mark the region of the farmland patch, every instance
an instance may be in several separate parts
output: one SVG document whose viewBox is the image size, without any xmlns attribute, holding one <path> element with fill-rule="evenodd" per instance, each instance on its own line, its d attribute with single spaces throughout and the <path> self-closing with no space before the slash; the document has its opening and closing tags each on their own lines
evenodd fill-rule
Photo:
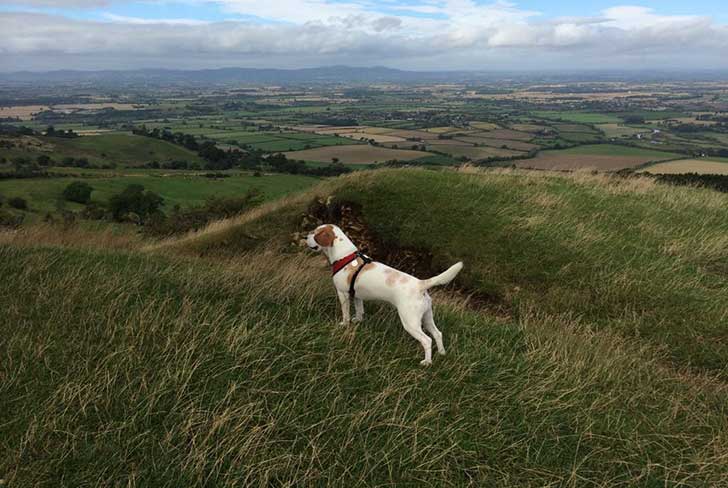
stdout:
<svg viewBox="0 0 728 488">
<path fill-rule="evenodd" d="M 564 150 L 552 150 L 540 152 L 535 158 L 520 161 L 515 165 L 526 168 L 561 170 L 569 170 L 585 168 L 591 168 L 604 171 L 618 170 L 632 167 L 654 161 L 663 161 L 678 157 L 677 154 L 625 146 L 602 144 L 581 146 Z"/>
<path fill-rule="evenodd" d="M 728 175 L 728 162 L 724 162 L 701 159 L 685 159 L 655 164 L 643 169 L 639 172 L 648 172 L 654 174 L 683 174 L 688 173 Z"/>
<path fill-rule="evenodd" d="M 521 152 L 498 148 L 483 146 L 478 147 L 470 146 L 440 145 L 442 146 L 428 146 L 427 150 L 433 150 L 447 154 L 453 157 L 464 157 L 476 161 L 496 157 L 506 157 L 519 156 L 525 154 Z"/>
<path fill-rule="evenodd" d="M 330 146 L 318 148 L 284 153 L 289 159 L 322 162 L 330 162 L 335 158 L 341 162 L 347 164 L 365 164 L 383 162 L 390 160 L 400 160 L 407 161 L 433 155 L 428 152 L 408 150 L 392 149 L 368 145 L 369 144 L 360 144 L 358 145 L 352 145 Z"/>
</svg>

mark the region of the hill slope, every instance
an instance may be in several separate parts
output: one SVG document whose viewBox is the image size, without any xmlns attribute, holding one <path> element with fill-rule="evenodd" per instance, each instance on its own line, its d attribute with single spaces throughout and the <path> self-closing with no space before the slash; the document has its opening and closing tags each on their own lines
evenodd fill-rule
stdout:
<svg viewBox="0 0 728 488">
<path fill-rule="evenodd" d="M 4 355 L 0 367 L 0 471 L 11 486 L 132 485 L 167 486 L 249 486 L 427 484 L 434 486 L 542 486 L 547 485 L 658 486 L 683 483 L 716 487 L 728 481 L 725 457 L 728 450 L 727 394 L 725 386 L 664 368 L 655 352 L 605 332 L 596 333 L 537 314 L 522 315 L 518 322 L 498 321 L 439 298 L 436 314 L 450 352 L 428 369 L 419 367 L 420 352 L 389 308 L 368 307 L 369 317 L 362 326 L 337 327 L 329 277 L 318 258 L 266 254 L 220 263 L 115 252 L 1 245 L 0 272 L 7 279 L 0 291 L 0 330 Z"/>
<path fill-rule="evenodd" d="M 393 264 L 407 265 L 393 249 L 415 250 L 415 263 L 427 262 L 428 266 L 407 268 L 420 274 L 433 273 L 460 259 L 467 264 L 458 281 L 480 299 L 517 317 L 525 310 L 535 310 L 566 322 L 575 321 L 592 330 L 609 329 L 661 348 L 674 362 L 728 377 L 728 222 L 725 218 L 728 195 L 706 190 L 661 186 L 648 179 L 626 179 L 586 175 L 568 176 L 518 172 L 492 172 L 479 174 L 437 173 L 419 170 L 392 170 L 358 174 L 322 184 L 313 191 L 227 223 L 219 223 L 204 232 L 161 246 L 181 252 L 217 255 L 274 247 L 288 249 L 292 233 L 313 228 L 315 220 L 340 222 L 340 207 L 350 208 L 378 244 L 367 250 L 380 260 L 394 259 Z M 328 207 L 315 201 L 330 200 Z"/>
<path fill-rule="evenodd" d="M 728 486 L 728 387 L 712 360 L 722 355 L 719 317 L 725 310 L 725 248 L 716 244 L 726 231 L 718 219 L 726 196 L 711 192 L 592 177 L 547 177 L 523 173 L 456 174 L 398 170 L 364 173 L 325 182 L 312 191 L 271 204 L 187 238 L 138 250 L 130 239 L 66 240 L 59 228 L 45 245 L 40 232 L 0 234 L 0 333 L 3 355 L 0 368 L 0 472 L 10 486 L 146 485 L 151 486 L 377 486 L 381 485 L 482 486 Z M 449 351 L 429 368 L 419 367 L 420 347 L 404 332 L 390 307 L 369 303 L 364 324 L 340 327 L 328 269 L 320 256 L 298 252 L 291 233 L 315 225 L 318 218 L 341 220 L 368 246 L 408 268 L 423 260 L 420 275 L 462 256 L 468 271 L 457 280 L 475 296 L 469 300 L 443 289 L 435 297 L 435 315 Z M 703 340 L 676 340 L 686 326 Z"/>
<path fill-rule="evenodd" d="M 55 137 L 35 136 L 25 138 L 20 148 L 6 149 L 0 149 L 0 156 L 10 159 L 18 157 L 26 157 L 34 160 L 40 155 L 47 155 L 59 162 L 67 157 L 80 158 L 86 158 L 92 165 L 101 165 L 113 163 L 128 166 L 140 166 L 153 161 L 159 162 L 180 161 L 203 163 L 202 159 L 194 152 L 169 142 L 153 138 L 123 133 L 113 133 L 100 135 L 79 137 L 70 139 Z"/>
</svg>

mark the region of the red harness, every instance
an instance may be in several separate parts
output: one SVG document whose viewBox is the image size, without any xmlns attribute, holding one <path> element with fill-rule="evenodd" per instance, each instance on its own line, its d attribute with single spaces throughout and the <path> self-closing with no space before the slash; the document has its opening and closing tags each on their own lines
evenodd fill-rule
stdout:
<svg viewBox="0 0 728 488">
<path fill-rule="evenodd" d="M 336 261 L 332 264 L 332 276 L 339 272 L 342 269 L 358 257 L 358 250 L 341 259 Z"/>
</svg>

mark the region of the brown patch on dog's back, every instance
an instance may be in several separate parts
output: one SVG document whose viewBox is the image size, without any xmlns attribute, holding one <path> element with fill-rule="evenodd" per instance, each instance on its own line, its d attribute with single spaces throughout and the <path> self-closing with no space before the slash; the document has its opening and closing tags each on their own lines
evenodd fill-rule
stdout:
<svg viewBox="0 0 728 488">
<path fill-rule="evenodd" d="M 331 247 L 336 238 L 335 233 L 331 225 L 326 225 L 321 229 L 314 234 L 314 239 L 316 243 L 323 247 Z"/>
<path fill-rule="evenodd" d="M 397 271 L 391 268 L 387 268 L 385 271 L 386 278 L 385 283 L 388 286 L 392 287 L 394 286 L 399 274 Z"/>
<path fill-rule="evenodd" d="M 385 271 L 386 278 L 385 283 L 387 286 L 394 287 L 398 283 L 403 285 L 408 283 L 411 279 L 408 275 L 397 270 L 392 268 L 387 268 Z"/>
</svg>

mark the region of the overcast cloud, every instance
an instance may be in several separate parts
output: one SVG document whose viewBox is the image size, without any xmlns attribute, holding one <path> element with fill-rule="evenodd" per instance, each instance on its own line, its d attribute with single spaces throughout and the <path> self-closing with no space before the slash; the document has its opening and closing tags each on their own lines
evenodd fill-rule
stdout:
<svg viewBox="0 0 728 488">
<path fill-rule="evenodd" d="M 507 2 L 481 4 L 468 0 L 423 0 L 420 4 L 364 1 L 332 2 L 325 0 L 221 0 L 213 5 L 232 20 L 210 22 L 198 19 L 172 16 L 163 19 L 115 14 L 110 8 L 119 4 L 95 0 L 32 0 L 22 5 L 0 12 L 0 55 L 2 70 L 96 69 L 148 67 L 189 68 L 225 66 L 296 67 L 336 64 L 373 65 L 420 69 L 664 68 L 728 68 L 728 27 L 705 15 L 665 15 L 645 7 L 617 6 L 583 17 L 550 18 Z M 62 9 L 88 10 L 96 13 L 95 18 L 82 20 Z M 206 9 L 211 2 L 185 0 Z M 0 5 L 14 5 L 4 0 L 0 0 Z"/>
</svg>

